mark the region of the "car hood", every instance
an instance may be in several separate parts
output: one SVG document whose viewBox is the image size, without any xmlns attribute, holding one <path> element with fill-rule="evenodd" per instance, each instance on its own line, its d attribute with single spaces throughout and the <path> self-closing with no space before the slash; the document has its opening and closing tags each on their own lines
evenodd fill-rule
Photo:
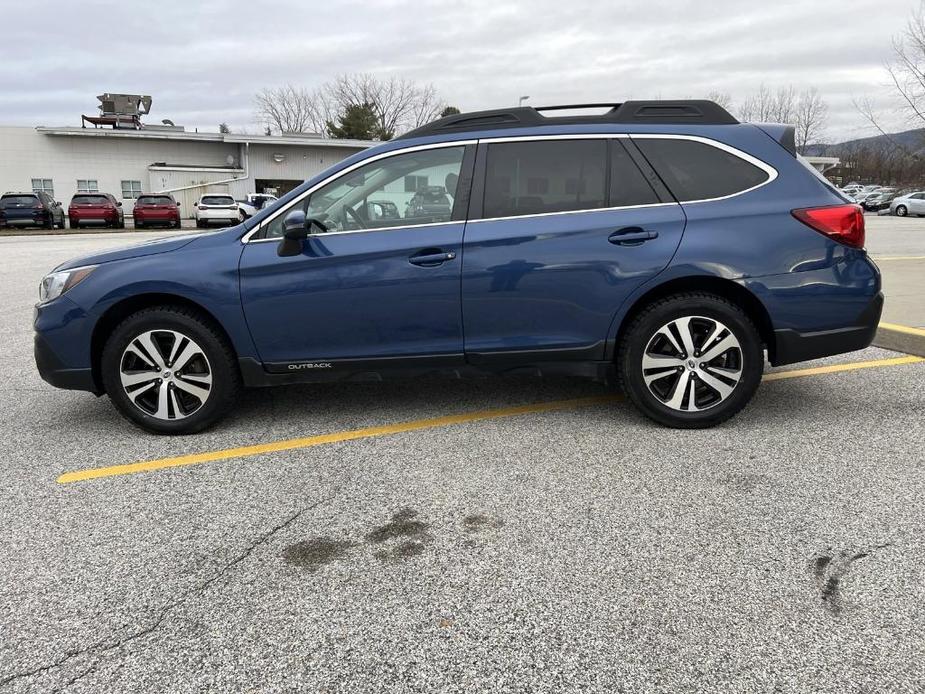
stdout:
<svg viewBox="0 0 925 694">
<path fill-rule="evenodd" d="M 72 259 L 58 266 L 55 270 L 62 270 L 89 265 L 96 265 L 109 262 L 158 254 L 172 251 L 182 248 L 196 239 L 205 235 L 201 233 L 157 239 L 134 245 L 110 250 L 95 254 Z"/>
</svg>

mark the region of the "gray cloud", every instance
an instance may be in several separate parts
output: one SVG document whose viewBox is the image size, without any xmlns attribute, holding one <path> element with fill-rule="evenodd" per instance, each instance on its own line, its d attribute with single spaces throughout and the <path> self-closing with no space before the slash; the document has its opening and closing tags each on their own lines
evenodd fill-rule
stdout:
<svg viewBox="0 0 925 694">
<path fill-rule="evenodd" d="M 769 3 L 748 0 L 613 2 L 557 1 L 411 0 L 301 2 L 285 0 L 266 6 L 240 0 L 196 3 L 167 0 L 154 4 L 95 2 L 65 3 L 36 0 L 4 7 L 4 41 L 0 49 L 0 91 L 5 97 L 0 122 L 11 124 L 77 124 L 81 113 L 95 113 L 95 95 L 104 91 L 142 92 L 154 96 L 152 119 L 170 118 L 189 127 L 214 130 L 221 121 L 254 131 L 252 97 L 260 88 L 290 82 L 313 87 L 345 71 L 395 74 L 434 84 L 446 101 L 466 110 L 514 104 L 519 96 L 530 94 L 532 104 L 648 98 L 699 97 L 712 90 L 727 92 L 738 102 L 761 84 L 819 88 L 830 107 L 829 137 L 838 139 L 870 133 L 851 101 L 873 95 L 886 107 L 891 104 L 883 64 L 890 57 L 890 38 L 901 31 L 915 4 L 914 0 L 881 0 L 874 9 L 862 0 Z M 887 111 L 889 123 L 904 126 L 902 120 Z"/>
</svg>

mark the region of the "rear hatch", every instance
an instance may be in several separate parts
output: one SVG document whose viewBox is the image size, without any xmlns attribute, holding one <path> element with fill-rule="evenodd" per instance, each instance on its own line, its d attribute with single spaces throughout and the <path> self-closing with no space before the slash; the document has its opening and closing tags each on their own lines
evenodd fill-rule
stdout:
<svg viewBox="0 0 925 694">
<path fill-rule="evenodd" d="M 46 218 L 46 213 L 42 204 L 37 196 L 28 194 L 10 194 L 0 197 L 0 210 L 4 222 L 10 224 L 35 224 L 42 223 Z"/>
<path fill-rule="evenodd" d="M 95 194 L 77 194 L 72 199 L 68 211 L 70 217 L 83 221 L 90 222 L 95 221 L 102 222 L 112 215 L 115 207 L 107 196 Z"/>
<path fill-rule="evenodd" d="M 136 202 L 134 208 L 134 214 L 137 218 L 140 214 L 146 219 L 171 219 L 175 217 L 176 213 L 176 204 L 172 198 L 168 196 L 149 195 L 139 197 Z"/>
</svg>

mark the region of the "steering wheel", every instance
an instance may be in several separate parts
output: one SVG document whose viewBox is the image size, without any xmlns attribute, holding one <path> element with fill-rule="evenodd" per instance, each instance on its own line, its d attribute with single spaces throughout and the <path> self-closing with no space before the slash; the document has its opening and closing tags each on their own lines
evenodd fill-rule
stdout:
<svg viewBox="0 0 925 694">
<path fill-rule="evenodd" d="M 344 204 L 342 208 L 343 225 L 346 230 L 348 223 L 348 216 L 351 217 L 360 229 L 366 229 L 367 227 L 354 209 L 348 205 Z"/>
</svg>

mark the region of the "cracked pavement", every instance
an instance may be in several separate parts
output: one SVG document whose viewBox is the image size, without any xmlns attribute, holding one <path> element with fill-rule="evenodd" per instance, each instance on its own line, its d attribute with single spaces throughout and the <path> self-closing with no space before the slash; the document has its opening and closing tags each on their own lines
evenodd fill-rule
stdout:
<svg viewBox="0 0 925 694">
<path fill-rule="evenodd" d="M 924 541 L 925 363 L 765 383 L 753 404 L 731 423 L 705 433 L 656 428 L 620 403 L 495 420 L 68 485 L 54 482 L 62 472 L 507 405 L 599 395 L 602 387 L 581 381 L 512 379 L 306 386 L 249 392 L 232 418 L 204 435 L 173 439 L 142 434 L 118 417 L 105 399 L 49 388 L 36 375 L 31 359 L 31 309 L 40 275 L 68 256 L 150 235 L 0 239 L 8 270 L 0 278 L 6 301 L 0 312 L 0 387 L 8 424 L 0 443 L 4 473 L 0 501 L 0 692 L 407 692 L 412 691 L 917 692 L 925 688 Z M 872 349 L 827 360 L 826 364 L 897 356 Z M 888 237 L 875 241 L 888 252 Z"/>
</svg>

